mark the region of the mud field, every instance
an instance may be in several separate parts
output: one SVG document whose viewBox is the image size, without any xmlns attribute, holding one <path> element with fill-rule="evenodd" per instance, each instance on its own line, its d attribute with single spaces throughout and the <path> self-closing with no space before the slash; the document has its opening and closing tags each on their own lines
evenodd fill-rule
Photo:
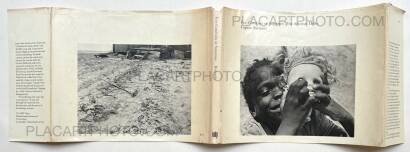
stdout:
<svg viewBox="0 0 410 152">
<path fill-rule="evenodd" d="M 88 129 L 80 129 L 80 133 L 89 133 L 108 132 L 114 134 L 122 133 L 143 134 L 190 134 L 191 129 L 191 85 L 189 81 L 182 81 L 170 78 L 171 71 L 191 71 L 191 61 L 178 59 L 164 60 L 129 60 L 122 57 L 110 55 L 103 58 L 97 58 L 92 54 L 78 53 L 78 120 L 79 126 Z"/>
</svg>

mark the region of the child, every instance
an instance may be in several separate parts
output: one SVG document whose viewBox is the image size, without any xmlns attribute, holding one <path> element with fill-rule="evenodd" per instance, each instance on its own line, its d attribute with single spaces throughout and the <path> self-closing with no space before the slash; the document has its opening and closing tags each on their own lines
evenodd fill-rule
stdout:
<svg viewBox="0 0 410 152">
<path fill-rule="evenodd" d="M 281 114 L 280 105 L 282 101 L 284 82 L 282 75 L 283 73 L 283 65 L 278 62 L 274 62 L 265 58 L 266 59 L 260 60 L 255 60 L 253 64 L 247 69 L 242 85 L 243 94 L 248 106 L 250 112 L 254 119 L 260 124 L 256 125 L 267 134 L 275 134 L 277 128 L 279 127 L 281 119 Z"/>
<path fill-rule="evenodd" d="M 353 119 L 347 111 L 331 99 L 329 95 L 330 90 L 327 86 L 332 77 L 330 71 L 331 67 L 323 57 L 314 55 L 308 50 L 301 50 L 296 52 L 292 57 L 285 59 L 288 54 L 285 47 L 281 55 L 273 61 L 265 59 L 261 61 L 257 60 L 247 71 L 242 84 L 245 99 L 252 115 L 260 124 L 266 134 L 275 135 L 298 135 L 321 136 L 353 136 Z M 282 98 L 284 91 L 283 87 L 284 79 L 291 84 L 284 98 Z M 325 114 L 329 114 L 330 117 L 341 121 L 343 128 L 327 117 Z M 346 125 L 348 133 L 343 129 Z M 281 77 L 284 73 L 285 79 Z M 311 118 L 308 122 L 306 118 Z"/>
</svg>

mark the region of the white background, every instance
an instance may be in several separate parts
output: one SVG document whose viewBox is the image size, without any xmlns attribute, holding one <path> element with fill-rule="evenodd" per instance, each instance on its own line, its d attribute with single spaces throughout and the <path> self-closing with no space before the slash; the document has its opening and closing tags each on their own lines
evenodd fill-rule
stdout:
<svg viewBox="0 0 410 152">
<path fill-rule="evenodd" d="M 333 152 L 344 151 L 399 151 L 406 152 L 410 151 L 410 143 L 403 144 L 384 148 L 378 148 L 358 146 L 314 144 L 267 143 L 249 144 L 219 145 L 210 145 L 186 143 L 168 142 L 95 142 L 73 143 L 48 144 L 40 143 L 28 143 L 8 142 L 8 137 L 9 89 L 9 58 L 7 36 L 7 9 L 14 8 L 32 7 L 41 6 L 54 6 L 75 8 L 96 9 L 127 10 L 162 10 L 187 9 L 211 6 L 217 7 L 226 6 L 234 8 L 270 11 L 316 11 L 341 9 L 357 7 L 375 4 L 383 2 L 390 2 L 406 11 L 410 11 L 410 1 L 402 0 L 385 1 L 381 0 L 298 0 L 202 0 L 151 0 L 147 1 L 139 0 L 73 0 L 69 1 L 57 0 L 0 0 L 0 86 L 0 152 L 25 151 L 52 151 L 59 150 L 67 152 L 78 151 L 119 151 L 123 150 L 144 151 L 176 151 L 180 152 L 185 151 L 297 151 L 310 152 L 329 151 Z M 409 13 L 405 13 L 404 32 L 404 54 L 405 64 L 404 68 L 405 86 L 404 90 L 405 94 L 405 102 L 409 100 L 409 90 L 410 84 L 409 77 L 409 61 L 410 57 L 409 48 Z M 405 121 L 407 142 L 410 142 L 409 125 L 409 121 Z M 410 104 L 406 103 L 405 104 L 406 118 L 408 120 Z"/>
</svg>

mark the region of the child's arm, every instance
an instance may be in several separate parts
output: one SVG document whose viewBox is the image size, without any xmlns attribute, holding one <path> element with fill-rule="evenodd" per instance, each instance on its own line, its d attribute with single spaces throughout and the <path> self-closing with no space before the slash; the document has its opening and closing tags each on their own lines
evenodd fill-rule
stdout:
<svg viewBox="0 0 410 152">
<path fill-rule="evenodd" d="M 330 97 L 330 90 L 328 86 L 326 85 L 317 85 L 315 86 L 314 87 L 315 93 L 315 97 L 319 102 L 314 103 L 313 106 L 316 109 L 329 116 L 334 120 L 339 121 L 351 137 L 355 136 L 354 135 L 354 119 L 352 115 L 344 108 Z"/>
<path fill-rule="evenodd" d="M 303 79 L 298 79 L 298 80 L 291 84 L 285 98 L 286 101 L 283 108 L 282 113 L 282 119 L 281 123 L 276 132 L 276 135 L 294 135 L 299 127 L 304 124 L 304 121 L 306 118 L 310 109 L 311 109 L 312 97 L 309 97 L 307 86 L 307 81 Z"/>
</svg>

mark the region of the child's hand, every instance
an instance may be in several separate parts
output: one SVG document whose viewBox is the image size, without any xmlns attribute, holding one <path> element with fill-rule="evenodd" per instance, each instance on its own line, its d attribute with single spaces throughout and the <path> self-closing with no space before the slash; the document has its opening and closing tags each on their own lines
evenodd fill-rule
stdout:
<svg viewBox="0 0 410 152">
<path fill-rule="evenodd" d="M 283 109 L 282 110 L 282 121 L 279 128 L 278 129 L 277 134 L 282 134 L 286 135 L 295 134 L 297 129 L 303 124 L 314 100 L 314 97 L 310 97 L 309 95 L 309 91 L 307 88 L 307 81 L 303 79 L 298 79 L 290 85 L 289 89 L 287 93 Z"/>
<path fill-rule="evenodd" d="M 312 106 L 318 109 L 325 108 L 332 102 L 330 95 L 330 89 L 328 85 L 320 84 L 314 84 L 312 90 L 313 88 L 313 97 L 315 98 L 316 102 L 313 103 Z"/>
<path fill-rule="evenodd" d="M 325 85 L 322 84 L 318 85 L 314 85 L 313 87 L 315 94 L 314 92 L 314 97 L 316 101 L 312 105 L 312 107 L 331 117 L 333 119 L 337 121 L 338 121 L 347 115 L 349 115 L 344 108 L 343 108 L 336 102 L 330 97 L 330 89 L 328 85 Z"/>
</svg>

